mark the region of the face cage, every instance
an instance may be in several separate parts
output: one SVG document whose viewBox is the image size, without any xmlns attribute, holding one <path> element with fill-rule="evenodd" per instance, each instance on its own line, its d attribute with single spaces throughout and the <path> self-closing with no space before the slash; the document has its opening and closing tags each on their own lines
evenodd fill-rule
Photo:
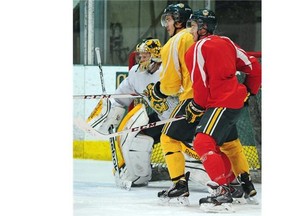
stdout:
<svg viewBox="0 0 288 216">
<path fill-rule="evenodd" d="M 155 45 L 158 47 L 151 47 L 151 44 L 150 46 L 146 44 L 145 46 L 148 48 L 142 49 L 140 51 L 140 48 L 136 49 L 136 53 L 137 51 L 139 55 L 141 52 L 148 53 L 150 54 L 151 58 L 152 59 L 156 61 L 157 62 L 161 61 L 160 52 L 161 48 L 160 49 L 158 45 Z M 155 43 L 154 41 L 153 43 Z M 161 47 L 161 45 L 159 46 Z"/>
<path fill-rule="evenodd" d="M 151 58 L 148 59 L 148 60 L 141 62 L 140 63 L 142 71 L 143 70 L 147 70 L 149 65 L 151 64 Z"/>
</svg>

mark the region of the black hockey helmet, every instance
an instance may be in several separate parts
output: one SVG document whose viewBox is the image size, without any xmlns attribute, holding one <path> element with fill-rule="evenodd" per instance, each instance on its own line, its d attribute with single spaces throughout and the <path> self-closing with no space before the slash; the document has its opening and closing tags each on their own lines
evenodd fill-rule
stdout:
<svg viewBox="0 0 288 216">
<path fill-rule="evenodd" d="M 182 3 L 177 3 L 179 4 L 171 4 L 166 7 L 161 17 L 161 25 L 164 27 L 166 27 L 166 16 L 172 16 L 173 19 L 175 23 L 177 22 L 182 23 L 182 27 L 186 27 L 186 23 L 192 13 L 192 9 L 186 4 Z"/>
<path fill-rule="evenodd" d="M 215 14 L 213 11 L 205 9 L 200 9 L 198 10 L 193 12 L 192 16 L 190 18 L 188 23 L 192 21 L 193 21 L 197 22 L 198 26 L 198 30 L 200 30 L 204 28 L 210 33 L 213 34 L 217 26 L 217 19 Z M 203 26 L 206 24 L 207 27 Z"/>
</svg>

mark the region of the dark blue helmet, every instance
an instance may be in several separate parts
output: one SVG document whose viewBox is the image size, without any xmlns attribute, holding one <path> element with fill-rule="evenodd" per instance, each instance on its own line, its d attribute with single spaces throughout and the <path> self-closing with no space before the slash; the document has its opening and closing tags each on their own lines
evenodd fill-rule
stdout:
<svg viewBox="0 0 288 216">
<path fill-rule="evenodd" d="M 217 19 L 215 14 L 213 11 L 205 9 L 198 9 L 200 10 L 194 11 L 194 12 L 190 18 L 189 21 L 195 21 L 198 25 L 198 30 L 200 30 L 204 28 L 210 33 L 213 34 L 217 26 Z M 206 27 L 205 25 L 206 23 Z"/>
<path fill-rule="evenodd" d="M 170 4 L 164 11 L 161 18 L 161 25 L 165 27 L 166 27 L 166 16 L 172 16 L 173 19 L 175 23 L 177 22 L 182 23 L 182 27 L 186 27 L 186 23 L 192 13 L 192 9 L 186 4 L 182 3 L 177 3 L 179 4 Z"/>
</svg>

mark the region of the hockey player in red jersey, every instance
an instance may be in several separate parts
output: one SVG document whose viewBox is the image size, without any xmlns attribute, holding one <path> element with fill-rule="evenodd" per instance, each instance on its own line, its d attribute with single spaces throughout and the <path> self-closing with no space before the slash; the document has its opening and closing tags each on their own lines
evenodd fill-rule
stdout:
<svg viewBox="0 0 288 216">
<path fill-rule="evenodd" d="M 212 208 L 224 207 L 224 209 L 233 202 L 229 185 L 232 179 L 225 175 L 231 166 L 227 156 L 220 151 L 221 146 L 227 141 L 236 140 L 238 137 L 236 126 L 238 120 L 245 102 L 252 95 L 257 94 L 261 84 L 261 66 L 255 57 L 249 55 L 242 49 L 227 37 L 219 36 L 213 34 L 217 24 L 215 13 L 210 10 L 203 9 L 195 11 L 188 22 L 191 34 L 193 35 L 195 42 L 188 50 L 185 55 L 185 62 L 190 73 L 190 77 L 193 84 L 194 98 L 186 108 L 186 120 L 192 123 L 201 117 L 200 123 L 198 124 L 194 141 L 194 147 L 200 158 L 208 174 L 212 181 L 208 185 L 211 189 L 212 195 L 205 198 L 200 199 L 199 204 L 207 210 L 208 206 Z M 247 172 L 240 177 L 242 181 L 246 181 L 243 188 L 247 195 L 254 196 L 256 192 Z M 245 73 L 246 77 L 243 84 L 239 82 L 236 76 L 236 71 L 240 71 Z M 227 148 L 226 154 L 233 154 L 233 152 Z"/>
</svg>

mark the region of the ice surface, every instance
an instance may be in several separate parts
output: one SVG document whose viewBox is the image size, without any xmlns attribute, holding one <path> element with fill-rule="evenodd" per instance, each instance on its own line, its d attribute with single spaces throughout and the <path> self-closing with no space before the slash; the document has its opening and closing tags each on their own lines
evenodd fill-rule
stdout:
<svg viewBox="0 0 288 216">
<path fill-rule="evenodd" d="M 186 215 L 191 215 L 195 216 L 202 215 L 215 215 L 215 213 L 206 213 L 200 210 L 198 203 L 199 199 L 208 195 L 206 188 L 200 185 L 190 182 L 189 186 L 190 190 L 190 195 L 189 197 L 190 205 L 185 207 L 173 204 L 167 205 L 163 205 L 157 197 L 157 192 L 171 186 L 171 182 L 169 181 L 150 182 L 148 187 L 133 188 L 129 191 L 122 189 L 116 187 L 112 173 L 112 162 L 106 161 L 85 160 L 73 159 L 74 177 L 74 216 L 93 216 L 97 215 L 106 216 L 143 216 L 149 216 Z M 233 205 L 235 212 L 230 214 L 236 216 L 261 216 L 261 184 L 255 184 L 258 194 L 256 195 L 259 205 L 245 204 L 246 205 L 237 204 Z M 217 213 L 216 216 L 227 215 L 231 215 L 226 213 Z"/>
</svg>

